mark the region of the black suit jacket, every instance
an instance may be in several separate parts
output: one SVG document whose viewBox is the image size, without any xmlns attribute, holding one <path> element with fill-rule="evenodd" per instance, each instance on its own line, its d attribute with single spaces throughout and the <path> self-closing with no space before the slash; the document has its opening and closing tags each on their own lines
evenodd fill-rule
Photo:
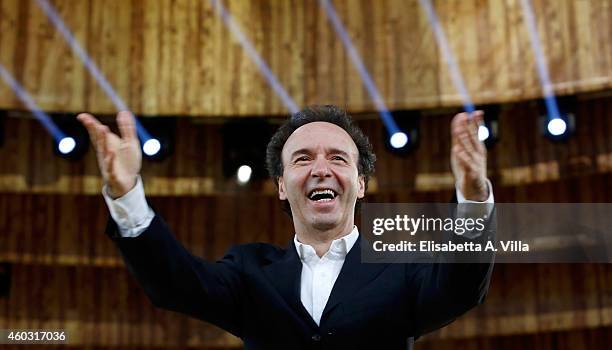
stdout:
<svg viewBox="0 0 612 350">
<path fill-rule="evenodd" d="M 414 338 L 445 325 L 471 308 L 482 302 L 488 286 L 492 264 L 435 264 L 431 263 L 399 264 L 361 264 L 359 239 L 350 251 L 334 286 L 318 327 L 300 302 L 300 280 L 302 265 L 293 242 L 285 249 L 262 243 L 233 246 L 222 259 L 216 262 L 209 262 L 192 255 L 177 241 L 161 218 L 156 215 L 149 228 L 136 238 L 120 238 L 115 222 L 110 220 L 107 232 L 119 248 L 128 268 L 138 281 L 155 306 L 183 313 L 211 323 L 243 339 L 246 349 L 346 349 L 351 348 L 406 349 L 410 347 Z"/>
</svg>

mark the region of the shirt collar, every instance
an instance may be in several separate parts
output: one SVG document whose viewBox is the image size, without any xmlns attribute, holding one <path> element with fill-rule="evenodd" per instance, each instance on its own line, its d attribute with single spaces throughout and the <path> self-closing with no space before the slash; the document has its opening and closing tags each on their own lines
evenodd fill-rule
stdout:
<svg viewBox="0 0 612 350">
<path fill-rule="evenodd" d="M 359 232 L 356 226 L 354 226 L 352 231 L 348 234 L 344 236 L 332 241 L 330 248 L 324 255 L 330 258 L 344 259 L 356 242 L 359 236 Z M 297 234 L 294 237 L 294 243 L 299 257 L 303 260 L 307 260 L 314 257 L 318 257 L 313 247 L 298 241 Z"/>
</svg>

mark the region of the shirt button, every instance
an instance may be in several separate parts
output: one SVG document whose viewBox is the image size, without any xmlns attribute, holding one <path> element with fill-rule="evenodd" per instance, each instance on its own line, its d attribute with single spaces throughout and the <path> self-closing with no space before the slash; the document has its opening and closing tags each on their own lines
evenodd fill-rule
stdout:
<svg viewBox="0 0 612 350">
<path fill-rule="evenodd" d="M 314 341 L 317 342 L 321 340 L 321 336 L 319 334 L 315 334 L 310 338 Z"/>
</svg>

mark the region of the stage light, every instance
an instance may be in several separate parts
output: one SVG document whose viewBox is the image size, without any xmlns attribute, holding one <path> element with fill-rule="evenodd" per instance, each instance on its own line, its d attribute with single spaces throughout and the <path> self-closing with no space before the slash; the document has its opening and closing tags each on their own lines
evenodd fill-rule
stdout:
<svg viewBox="0 0 612 350">
<path fill-rule="evenodd" d="M 490 132 L 488 128 L 484 125 L 480 125 L 478 129 L 478 137 L 481 142 L 483 142 L 487 140 L 490 136 Z"/>
<path fill-rule="evenodd" d="M 559 117 L 555 117 L 551 118 L 547 116 L 541 116 L 540 128 L 541 128 L 543 135 L 553 141 L 566 141 L 574 133 L 575 129 L 575 116 L 571 113 L 561 113 Z"/>
<path fill-rule="evenodd" d="M 551 115 L 549 106 L 549 102 L 546 98 L 539 101 L 539 105 L 538 107 L 540 112 L 539 123 L 540 130 L 543 135 L 553 141 L 565 141 L 575 132 L 575 117 L 574 113 L 576 104 L 576 100 L 574 96 L 563 96 L 556 99 L 558 108 L 555 113 Z"/>
<path fill-rule="evenodd" d="M 567 125 L 565 121 L 561 118 L 554 118 L 550 120 L 549 120 L 547 125 L 547 129 L 550 134 L 554 136 L 559 136 L 566 132 L 567 128 Z"/>
<path fill-rule="evenodd" d="M 247 165 L 243 165 L 238 168 L 237 174 L 237 178 L 239 183 L 243 184 L 247 183 L 250 179 L 252 174 L 252 168 Z"/>
<path fill-rule="evenodd" d="M 441 54 L 448 67 L 450 74 L 451 80 L 455 88 L 460 95 L 465 112 L 470 113 L 475 112 L 475 107 L 466 87 L 460 70 L 449 44 L 445 33 L 436 13 L 431 0 L 419 0 L 419 4 L 425 12 L 432 29 L 437 44 Z"/>
<path fill-rule="evenodd" d="M 158 139 L 152 138 L 151 138 L 144 143 L 142 147 L 144 153 L 148 156 L 155 156 L 161 149 L 161 144 Z"/>
<path fill-rule="evenodd" d="M 36 104 L 32 98 L 21 85 L 5 68 L 1 63 L 0 66 L 0 77 L 14 92 L 20 100 L 30 111 L 48 132 L 53 138 L 58 143 L 65 135 L 52 120 L 51 117 L 41 110 Z"/>
<path fill-rule="evenodd" d="M 553 86 L 549 74 L 546 59 L 541 44 L 537 29 L 536 18 L 530 0 L 521 0 L 521 4 L 523 13 L 523 19 L 527 27 L 531 45 L 535 56 L 537 70 L 542 88 L 543 96 L 543 101 L 546 108 L 546 117 L 541 117 L 541 126 L 544 135 L 554 141 L 562 141 L 568 138 L 573 131 L 573 115 L 569 112 L 568 105 L 569 101 L 574 100 L 570 97 L 561 97 L 557 98 L 554 93 Z M 546 125 L 542 125 L 543 120 Z M 572 104 L 571 108 L 575 107 Z"/>
<path fill-rule="evenodd" d="M 419 137 L 419 132 L 420 112 L 416 111 L 396 111 L 392 113 L 395 122 L 399 130 L 393 133 L 389 132 L 387 128 L 383 129 L 384 134 L 385 146 L 391 153 L 404 156 L 408 154 L 417 147 Z"/>
<path fill-rule="evenodd" d="M 53 139 L 53 149 L 55 153 L 66 159 L 79 160 L 86 152 L 89 144 L 86 130 L 81 124 L 77 122 L 73 116 L 59 116 L 59 121 L 55 123 L 52 117 L 48 115 L 39 108 L 31 97 L 14 77 L 0 64 L 0 76 L 6 84 L 10 86 L 17 96 L 49 133 Z"/>
<path fill-rule="evenodd" d="M 62 36 L 68 45 L 77 56 L 83 63 L 85 67 L 94 78 L 98 85 L 112 101 L 118 111 L 129 111 L 128 107 L 119 95 L 113 88 L 104 75 L 90 56 L 82 47 L 72 32 L 66 25 L 53 5 L 47 0 L 36 0 L 37 4 Z M 152 138 L 149 133 L 141 124 L 138 118 L 135 118 L 136 129 L 141 142 Z"/>
<path fill-rule="evenodd" d="M 485 119 L 482 125 L 479 126 L 478 131 L 478 137 L 480 141 L 484 143 L 487 148 L 492 148 L 498 140 L 498 123 L 497 116 L 493 115 L 487 118 L 485 113 Z"/>
<path fill-rule="evenodd" d="M 68 154 L 74 150 L 76 146 L 76 141 L 71 137 L 67 136 L 62 138 L 58 144 L 58 151 L 63 154 Z"/>
<path fill-rule="evenodd" d="M 244 118 L 228 119 L 222 127 L 221 132 L 223 142 L 222 155 L 222 160 L 223 174 L 225 178 L 236 181 L 244 186 L 247 182 L 251 184 L 255 181 L 260 180 L 267 179 L 267 171 L 265 167 L 266 148 L 268 142 L 272 135 L 273 130 L 267 119 L 263 118 L 250 118 Z"/>
<path fill-rule="evenodd" d="M 150 137 L 143 142 L 141 146 L 144 158 L 148 160 L 157 161 L 162 161 L 172 154 L 176 129 L 176 118 L 168 117 L 142 117 L 140 118 L 143 128 L 147 130 L 150 135 Z"/>
<path fill-rule="evenodd" d="M 499 134 L 498 121 L 498 117 L 500 113 L 500 105 L 485 105 L 478 108 L 478 109 L 483 111 L 483 121 L 479 126 L 477 131 L 479 140 L 484 143 L 487 148 L 491 148 L 498 140 Z"/>
<path fill-rule="evenodd" d="M 53 142 L 53 152 L 58 156 L 65 159 L 75 161 L 81 160 L 88 150 L 89 144 L 89 139 L 86 129 L 70 114 L 55 114 L 50 116 L 50 121 L 56 125 L 59 131 L 58 135 L 54 135 Z"/>
<path fill-rule="evenodd" d="M 351 61 L 361 78 L 362 82 L 374 104 L 388 133 L 394 135 L 400 131 L 382 97 L 356 48 L 353 44 L 348 33 L 330 0 L 319 0 L 319 4 L 324 10 L 330 23 L 340 39 Z M 399 137 L 398 141 L 403 141 L 401 134 Z"/>
<path fill-rule="evenodd" d="M 392 147 L 397 149 L 400 148 L 404 147 L 408 142 L 408 137 L 405 132 L 398 131 L 393 134 L 390 139 L 390 143 Z"/>
</svg>

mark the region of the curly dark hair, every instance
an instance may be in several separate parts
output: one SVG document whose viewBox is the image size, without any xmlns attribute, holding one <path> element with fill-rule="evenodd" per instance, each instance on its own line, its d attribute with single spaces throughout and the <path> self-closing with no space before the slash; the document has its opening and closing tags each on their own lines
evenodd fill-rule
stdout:
<svg viewBox="0 0 612 350">
<path fill-rule="evenodd" d="M 332 105 L 324 105 L 320 106 L 309 106 L 290 116 L 286 122 L 280 127 L 272 137 L 267 146 L 266 155 L 266 165 L 269 175 L 273 178 L 277 187 L 279 178 L 283 173 L 282 150 L 286 142 L 293 132 L 300 127 L 306 124 L 314 122 L 328 122 L 337 125 L 347 132 L 354 142 L 358 150 L 359 156 L 357 167 L 359 175 L 364 176 L 366 190 L 368 184 L 369 176 L 374 173 L 376 157 L 373 151 L 373 148 L 368 138 L 359 127 L 355 125 L 353 120 L 342 108 Z M 291 210 L 288 201 L 284 199 L 283 204 L 283 208 L 291 217 Z"/>
</svg>

